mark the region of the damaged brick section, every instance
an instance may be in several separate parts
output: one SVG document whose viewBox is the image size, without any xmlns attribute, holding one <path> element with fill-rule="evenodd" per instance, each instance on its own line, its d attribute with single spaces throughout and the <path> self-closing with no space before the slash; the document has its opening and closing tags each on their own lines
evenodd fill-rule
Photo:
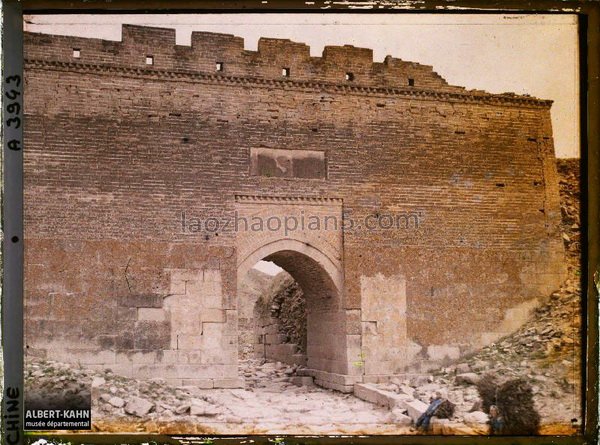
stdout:
<svg viewBox="0 0 600 445">
<path fill-rule="evenodd" d="M 313 179 L 325 179 L 327 174 L 325 156 L 324 151 L 304 150 L 295 150 L 273 149 L 257 148 L 251 150 L 251 174 L 269 177 L 281 177 Z"/>
<path fill-rule="evenodd" d="M 162 307 L 163 298 L 161 295 L 145 294 L 147 295 L 133 294 L 129 294 L 118 298 L 119 304 L 121 306 L 129 308 L 158 308 Z"/>
</svg>

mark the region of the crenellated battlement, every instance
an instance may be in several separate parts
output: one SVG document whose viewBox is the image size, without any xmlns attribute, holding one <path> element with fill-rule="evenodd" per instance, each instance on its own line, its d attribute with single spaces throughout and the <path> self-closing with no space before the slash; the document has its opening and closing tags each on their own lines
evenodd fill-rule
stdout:
<svg viewBox="0 0 600 445">
<path fill-rule="evenodd" d="M 130 73 L 141 69 L 145 75 L 152 74 L 177 77 L 188 76 L 219 80 L 216 76 L 223 76 L 222 80 L 253 79 L 267 80 L 278 86 L 282 80 L 292 85 L 306 86 L 307 81 L 311 86 L 319 83 L 334 84 L 344 90 L 357 91 L 376 88 L 380 94 L 400 89 L 406 94 L 412 92 L 422 95 L 424 91 L 449 94 L 455 98 L 517 102 L 529 105 L 549 106 L 551 102 L 530 97 L 504 94 L 496 95 L 479 91 L 467 91 L 464 87 L 452 86 L 429 66 L 389 56 L 382 62 L 373 62 L 373 49 L 359 48 L 351 45 L 337 46 L 325 46 L 321 57 L 311 57 L 309 45 L 285 39 L 260 38 L 257 51 L 244 50 L 244 39 L 235 35 L 203 32 L 192 32 L 190 46 L 176 44 L 175 29 L 150 27 L 134 25 L 122 25 L 122 41 L 110 41 L 98 39 L 33 33 L 25 33 L 25 60 L 33 66 L 49 68 L 54 65 L 60 69 L 93 70 Z"/>
</svg>

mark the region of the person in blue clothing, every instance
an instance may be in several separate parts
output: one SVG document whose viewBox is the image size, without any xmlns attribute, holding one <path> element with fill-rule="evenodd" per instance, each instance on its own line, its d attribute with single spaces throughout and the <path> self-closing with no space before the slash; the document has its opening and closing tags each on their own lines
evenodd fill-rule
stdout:
<svg viewBox="0 0 600 445">
<path fill-rule="evenodd" d="M 436 391 L 435 395 L 432 399 L 430 404 L 426 411 L 419 417 L 416 423 L 417 428 L 422 431 L 425 432 L 429 431 L 431 418 L 435 415 L 435 413 L 443 401 L 442 395 L 440 391 Z"/>
<path fill-rule="evenodd" d="M 496 405 L 491 405 L 489 409 L 489 417 L 490 431 L 490 435 L 499 435 L 503 433 L 504 425 L 504 419 L 502 418 Z"/>
</svg>

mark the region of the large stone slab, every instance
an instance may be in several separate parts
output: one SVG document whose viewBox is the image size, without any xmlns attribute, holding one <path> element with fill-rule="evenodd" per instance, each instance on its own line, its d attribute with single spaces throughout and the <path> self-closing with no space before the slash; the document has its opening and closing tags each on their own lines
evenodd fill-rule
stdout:
<svg viewBox="0 0 600 445">
<path fill-rule="evenodd" d="M 154 407 L 153 403 L 145 399 L 138 397 L 131 397 L 125 406 L 125 412 L 139 417 L 143 417 L 147 415 Z"/>
<path fill-rule="evenodd" d="M 388 401 L 385 395 L 374 385 L 367 383 L 360 383 L 354 385 L 354 392 L 355 396 L 359 398 L 368 402 L 383 406 L 388 406 Z"/>
<path fill-rule="evenodd" d="M 428 405 L 418 400 L 411 400 L 409 401 L 405 401 L 404 404 L 409 416 L 411 417 L 415 423 L 421 415 L 428 409 Z"/>
<path fill-rule="evenodd" d="M 406 409 L 406 403 L 413 400 L 413 398 L 405 394 L 397 394 L 393 392 L 380 389 L 374 385 L 366 383 L 362 383 L 354 385 L 354 393 L 358 398 L 382 406 L 384 406 L 392 410 L 396 408 Z"/>
</svg>

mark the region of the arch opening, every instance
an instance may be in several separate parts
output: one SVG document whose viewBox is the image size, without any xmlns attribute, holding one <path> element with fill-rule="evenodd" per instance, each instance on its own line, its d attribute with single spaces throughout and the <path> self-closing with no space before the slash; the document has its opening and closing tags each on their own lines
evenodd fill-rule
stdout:
<svg viewBox="0 0 600 445">
<path fill-rule="evenodd" d="M 347 374 L 347 368 L 345 312 L 342 305 L 341 285 L 341 274 L 329 258 L 304 243 L 297 244 L 288 242 L 283 245 L 263 246 L 238 263 L 238 303 L 239 355 L 242 364 L 255 359 L 264 362 L 280 362 L 293 369 L 301 368 L 328 373 Z M 276 273 L 270 275 L 260 270 L 265 261 L 274 264 Z M 242 377 L 248 377 L 247 369 L 242 369 Z M 299 246 L 302 251 L 296 250 Z"/>
</svg>

